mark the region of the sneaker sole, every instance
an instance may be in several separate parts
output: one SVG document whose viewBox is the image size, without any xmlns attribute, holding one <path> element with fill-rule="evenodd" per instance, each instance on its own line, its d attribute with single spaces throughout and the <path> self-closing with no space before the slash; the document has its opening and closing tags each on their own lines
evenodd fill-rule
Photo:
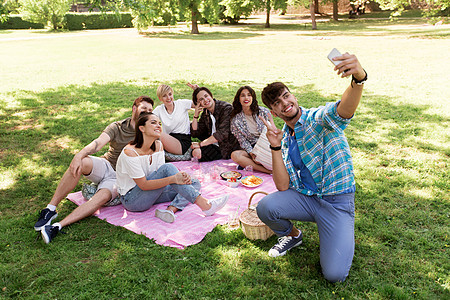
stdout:
<svg viewBox="0 0 450 300">
<path fill-rule="evenodd" d="M 50 240 L 48 236 L 43 229 L 41 232 L 41 235 L 45 243 L 48 244 L 50 243 Z"/>
<path fill-rule="evenodd" d="M 298 243 L 293 246 L 289 249 L 281 253 L 278 253 L 280 254 L 274 256 L 269 254 L 270 257 L 278 257 L 286 255 L 287 251 L 288 251 L 302 244 L 302 241 L 299 241 Z"/>
<path fill-rule="evenodd" d="M 167 212 L 159 210 L 156 210 L 155 212 L 155 216 L 163 221 L 167 223 L 173 223 L 175 220 L 174 216 Z"/>
<path fill-rule="evenodd" d="M 35 231 L 41 231 L 45 226 L 50 225 L 52 220 L 56 218 L 59 215 L 57 214 L 56 214 L 52 217 L 51 217 L 49 221 L 45 224 L 39 227 L 34 227 Z"/>
</svg>

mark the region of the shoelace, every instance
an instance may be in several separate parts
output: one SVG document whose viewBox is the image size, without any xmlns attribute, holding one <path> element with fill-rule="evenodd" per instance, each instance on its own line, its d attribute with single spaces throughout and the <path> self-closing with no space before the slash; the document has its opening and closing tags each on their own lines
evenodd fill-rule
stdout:
<svg viewBox="0 0 450 300">
<path fill-rule="evenodd" d="M 292 237 L 287 236 L 283 236 L 283 237 L 278 238 L 278 248 L 282 249 L 286 244 L 290 242 L 291 238 Z"/>
<path fill-rule="evenodd" d="M 54 226 L 52 226 L 50 230 L 50 235 L 52 238 L 58 233 L 59 229 L 58 227 Z"/>
</svg>

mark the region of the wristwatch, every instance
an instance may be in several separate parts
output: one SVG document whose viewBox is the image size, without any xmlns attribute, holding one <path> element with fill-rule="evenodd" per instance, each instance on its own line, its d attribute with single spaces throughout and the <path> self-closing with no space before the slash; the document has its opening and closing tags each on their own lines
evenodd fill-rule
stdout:
<svg viewBox="0 0 450 300">
<path fill-rule="evenodd" d="M 273 146 L 269 144 L 269 148 L 274 151 L 278 151 L 281 150 L 281 145 L 276 147 Z"/>
<path fill-rule="evenodd" d="M 357 80 L 352 74 L 352 82 L 353 82 L 358 85 L 362 85 L 367 81 L 368 77 L 367 72 L 363 69 L 365 73 L 365 77 L 361 80 Z"/>
</svg>

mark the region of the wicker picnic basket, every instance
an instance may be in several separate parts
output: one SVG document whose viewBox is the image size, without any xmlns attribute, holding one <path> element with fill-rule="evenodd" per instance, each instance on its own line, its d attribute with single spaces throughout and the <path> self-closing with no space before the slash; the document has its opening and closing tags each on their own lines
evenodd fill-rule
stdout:
<svg viewBox="0 0 450 300">
<path fill-rule="evenodd" d="M 242 212 L 239 219 L 242 225 L 242 230 L 245 236 L 251 240 L 258 240 L 256 239 L 266 240 L 275 233 L 257 217 L 256 206 L 251 206 L 251 203 L 254 196 L 259 193 L 267 195 L 267 192 L 257 191 L 251 195 L 248 205 L 248 209 Z"/>
</svg>

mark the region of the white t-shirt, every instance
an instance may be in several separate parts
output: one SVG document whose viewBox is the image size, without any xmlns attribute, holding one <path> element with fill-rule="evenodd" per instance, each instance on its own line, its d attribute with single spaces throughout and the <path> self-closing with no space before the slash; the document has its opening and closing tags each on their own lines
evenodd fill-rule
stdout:
<svg viewBox="0 0 450 300">
<path fill-rule="evenodd" d="M 117 161 L 116 168 L 116 181 L 117 189 L 120 195 L 124 195 L 131 189 L 136 186 L 134 179 L 145 177 L 158 169 L 162 165 L 165 163 L 164 151 L 159 151 L 154 153 L 150 155 L 145 155 L 133 157 L 126 155 L 123 151 L 128 147 L 125 147 L 122 151 Z"/>
<path fill-rule="evenodd" d="M 159 117 L 162 123 L 163 131 L 168 134 L 173 133 L 190 134 L 190 122 L 188 112 L 192 106 L 192 101 L 187 99 L 181 99 L 173 102 L 174 104 L 174 110 L 171 115 L 167 111 L 163 103 L 156 107 L 152 112 Z"/>
<path fill-rule="evenodd" d="M 212 115 L 214 114 L 210 114 L 210 115 L 212 122 L 212 130 L 211 135 L 213 135 L 216 131 L 216 120 L 214 116 Z M 217 142 L 215 143 L 214 144 L 214 145 L 219 146 Z"/>
</svg>

